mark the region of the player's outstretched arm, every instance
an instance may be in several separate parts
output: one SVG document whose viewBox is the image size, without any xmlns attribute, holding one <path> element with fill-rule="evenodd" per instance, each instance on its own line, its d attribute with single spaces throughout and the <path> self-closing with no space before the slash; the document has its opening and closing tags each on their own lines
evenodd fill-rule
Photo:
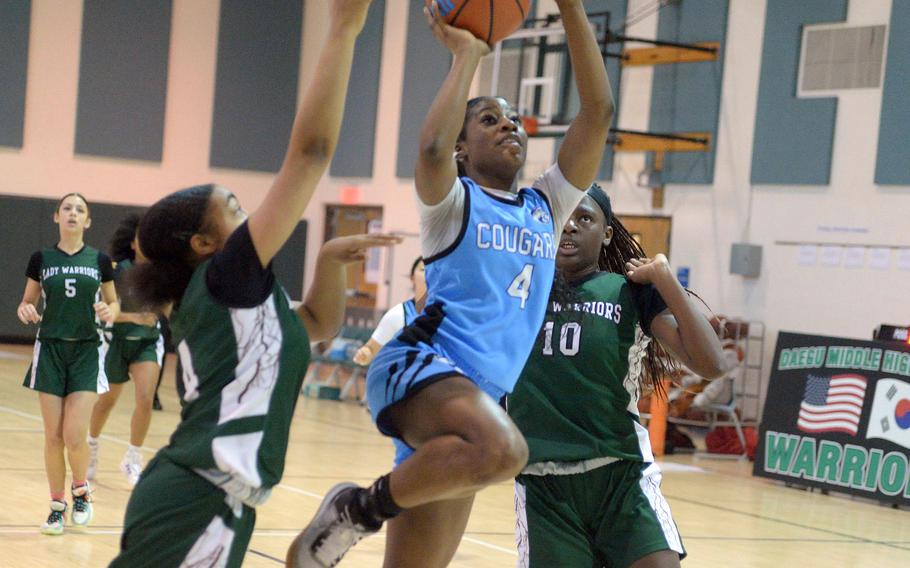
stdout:
<svg viewBox="0 0 910 568">
<path fill-rule="evenodd" d="M 651 323 L 651 333 L 671 355 L 697 374 L 708 379 L 721 378 L 729 369 L 719 339 L 707 319 L 698 311 L 686 292 L 675 278 L 664 254 L 659 254 L 653 259 L 634 259 L 626 264 L 627 277 L 632 281 L 641 284 L 653 284 L 668 306 L 667 310 L 655 317 Z"/>
<path fill-rule="evenodd" d="M 338 141 L 356 38 L 363 26 L 371 0 L 334 0 L 329 28 L 316 68 L 294 122 L 288 149 L 279 173 L 260 207 L 249 218 L 249 231 L 262 265 L 266 266 L 290 236 L 314 192 L 318 182 L 330 163 Z"/>
<path fill-rule="evenodd" d="M 558 156 L 558 164 L 565 178 L 575 187 L 587 189 L 595 179 L 601 163 L 615 107 L 611 89 L 601 53 L 587 17 L 581 0 L 556 0 L 559 8 L 566 34 L 570 57 L 580 101 L 580 110 L 573 120 L 566 134 Z"/>
<path fill-rule="evenodd" d="M 346 301 L 347 265 L 365 260 L 368 248 L 392 246 L 401 242 L 401 237 L 381 234 L 369 234 L 340 237 L 327 241 L 320 251 L 316 266 L 316 273 L 305 300 L 297 310 L 312 342 L 321 341 L 334 337 L 340 329 L 343 322 Z"/>
<path fill-rule="evenodd" d="M 439 16 L 434 4 L 434 9 L 425 9 L 429 25 L 438 41 L 453 54 L 452 66 L 429 110 L 420 133 L 419 152 L 415 174 L 416 189 L 422 202 L 428 205 L 438 204 L 444 199 L 452 187 L 457 173 L 457 166 L 454 157 L 454 148 L 463 123 L 470 85 L 481 58 L 489 52 L 489 46 L 467 31 L 447 25 Z"/>
</svg>

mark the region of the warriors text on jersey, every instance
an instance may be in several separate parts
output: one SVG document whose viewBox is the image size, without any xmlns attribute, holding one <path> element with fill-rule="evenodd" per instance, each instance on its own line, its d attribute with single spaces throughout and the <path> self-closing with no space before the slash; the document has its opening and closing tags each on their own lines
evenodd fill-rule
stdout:
<svg viewBox="0 0 910 568">
<path fill-rule="evenodd" d="M 31 257 L 26 274 L 30 278 L 40 283 L 44 305 L 38 336 L 40 339 L 99 340 L 99 326 L 93 306 L 100 298 L 99 290 L 101 283 L 113 280 L 114 276 L 110 258 L 92 247 L 85 246 L 77 252 L 71 255 L 55 247 L 49 247 L 35 253 Z"/>
<path fill-rule="evenodd" d="M 575 297 L 565 305 L 552 301 L 543 326 L 516 387 L 508 400 L 509 413 L 525 436 L 530 450 L 529 464 L 545 462 L 578 462 L 605 457 L 642 461 L 653 461 L 646 430 L 639 422 L 637 407 L 642 360 L 648 340 L 641 331 L 648 331 L 653 317 L 665 309 L 666 305 L 653 286 L 640 286 L 615 273 L 598 272 L 573 285 Z"/>
</svg>

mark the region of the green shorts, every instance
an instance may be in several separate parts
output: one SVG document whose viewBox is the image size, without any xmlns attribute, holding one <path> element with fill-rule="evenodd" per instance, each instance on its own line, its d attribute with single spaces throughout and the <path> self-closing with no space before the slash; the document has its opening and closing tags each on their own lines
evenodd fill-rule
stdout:
<svg viewBox="0 0 910 568">
<path fill-rule="evenodd" d="M 38 339 L 35 343 L 32 362 L 23 382 L 24 387 L 57 396 L 62 398 L 73 392 L 84 391 L 104 393 L 109 390 L 108 381 L 103 368 L 105 345 L 99 340 L 81 341 L 72 341 L 49 339 L 44 340 Z"/>
<path fill-rule="evenodd" d="M 673 550 L 683 558 L 685 551 L 668 505 L 660 491 L 661 472 L 656 464 L 627 461 L 618 461 L 584 473 L 565 475 L 520 475 L 517 479 L 515 500 L 518 526 L 516 532 L 519 555 L 519 568 L 589 568 L 593 566 L 609 568 L 626 568 L 642 557 L 662 550 Z"/>
<path fill-rule="evenodd" d="M 108 341 L 105 363 L 105 372 L 110 383 L 115 384 L 126 383 L 129 379 L 129 368 L 131 364 L 142 362 L 155 362 L 160 368 L 164 352 L 163 336 L 154 339 L 131 339 L 120 337 L 114 337 Z"/>
<path fill-rule="evenodd" d="M 166 458 L 158 456 L 149 463 L 132 493 L 126 511 L 119 555 L 110 563 L 110 568 L 122 568 L 196 566 L 240 567 L 251 538 L 255 522 L 255 509 L 244 505 L 190 470 L 175 464 Z"/>
</svg>

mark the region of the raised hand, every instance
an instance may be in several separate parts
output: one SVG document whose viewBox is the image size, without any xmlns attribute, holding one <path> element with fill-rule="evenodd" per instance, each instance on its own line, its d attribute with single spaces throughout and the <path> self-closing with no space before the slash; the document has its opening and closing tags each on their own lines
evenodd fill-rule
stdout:
<svg viewBox="0 0 910 568">
<path fill-rule="evenodd" d="M 41 320 L 41 316 L 37 311 L 36 307 L 32 303 L 22 302 L 17 309 L 17 315 L 19 319 L 23 324 L 27 325 L 31 323 L 39 323 Z"/>
<path fill-rule="evenodd" d="M 402 242 L 402 237 L 394 235 L 382 234 L 363 234 L 335 238 L 324 243 L 319 255 L 323 260 L 338 264 L 348 264 L 365 260 L 367 253 L 367 249 L 377 247 L 390 247 Z"/>
<path fill-rule="evenodd" d="M 371 362 L 375 355 L 371 349 L 367 345 L 363 345 L 358 349 L 353 358 L 353 362 L 359 365 L 363 366 L 367 366 Z"/>
<path fill-rule="evenodd" d="M 481 56 L 487 55 L 490 51 L 490 46 L 466 30 L 449 25 L 443 20 L 436 0 L 428 3 L 424 9 L 424 13 L 435 37 L 444 47 L 454 54 L 474 51 Z"/>
<path fill-rule="evenodd" d="M 658 278 L 670 273 L 670 269 L 668 260 L 664 254 L 658 254 L 653 259 L 647 258 L 633 259 L 625 264 L 626 274 L 630 281 L 640 284 L 654 284 Z"/>
</svg>

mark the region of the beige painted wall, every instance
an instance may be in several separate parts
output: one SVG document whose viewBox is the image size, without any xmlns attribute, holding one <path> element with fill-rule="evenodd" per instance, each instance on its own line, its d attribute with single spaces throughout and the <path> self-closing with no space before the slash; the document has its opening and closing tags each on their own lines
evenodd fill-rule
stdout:
<svg viewBox="0 0 910 568">
<path fill-rule="evenodd" d="M 830 187 L 750 186 L 749 179 L 765 5 L 765 0 L 731 0 L 715 183 L 711 186 L 669 186 L 664 214 L 673 215 L 673 264 L 691 267 L 691 283 L 716 311 L 763 320 L 769 325 L 769 354 L 777 329 L 867 338 L 875 325 L 882 322 L 910 322 L 910 306 L 904 296 L 910 288 L 910 272 L 892 268 L 887 271 L 797 266 L 794 249 L 775 245 L 775 240 L 837 241 L 910 245 L 906 232 L 910 201 L 910 188 L 879 188 L 873 181 L 881 91 L 848 93 L 840 98 Z M 34 0 L 24 145 L 22 151 L 0 148 L 0 193 L 52 197 L 74 189 L 97 201 L 148 204 L 167 192 L 194 183 L 216 181 L 230 187 L 248 210 L 256 208 L 273 176 L 207 166 L 213 97 L 218 4 L 215 0 L 174 0 L 163 163 L 157 164 L 73 155 L 81 8 L 80 0 Z M 395 175 L 408 6 L 418 6 L 417 1 L 387 0 L 373 179 L 324 179 L 304 217 L 310 222 L 307 276 L 311 278 L 318 245 L 322 239 L 325 203 L 339 202 L 341 187 L 354 184 L 362 189 L 363 202 L 385 207 L 385 229 L 416 233 L 418 223 L 411 182 Z M 635 180 L 644 163 L 642 155 L 619 157 L 613 182 L 606 184 L 619 213 L 652 214 L 649 192 L 636 186 Z M 623 77 L 619 125 L 629 128 L 647 129 L 651 79 L 650 69 L 629 69 Z M 321 44 L 327 7 L 324 0 L 307 1 L 300 89 L 305 85 Z M 761 278 L 750 280 L 728 274 L 730 244 L 744 240 L 765 246 Z M 394 303 L 408 295 L 408 285 L 403 275 L 419 248 L 412 237 L 396 254 L 389 296 Z M 891 0 L 852 0 L 849 15 L 850 23 L 888 22 Z M 533 162 L 546 161 L 552 142 L 535 140 L 530 150 Z M 654 36 L 657 19 L 652 17 L 627 30 L 634 35 Z M 824 226 L 856 228 L 866 233 L 830 234 Z M 651 0 L 630 0 L 631 12 Z"/>
</svg>

